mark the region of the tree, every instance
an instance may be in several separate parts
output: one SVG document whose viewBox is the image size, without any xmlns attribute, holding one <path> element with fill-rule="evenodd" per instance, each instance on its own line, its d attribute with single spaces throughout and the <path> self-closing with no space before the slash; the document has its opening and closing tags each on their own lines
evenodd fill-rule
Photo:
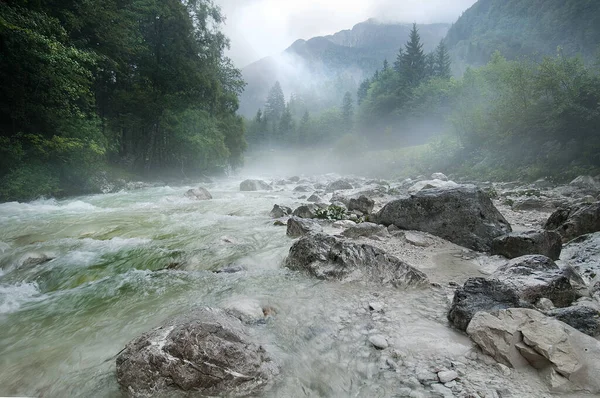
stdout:
<svg viewBox="0 0 600 398">
<path fill-rule="evenodd" d="M 398 52 L 396 60 L 394 63 L 394 68 L 397 73 L 401 75 L 403 66 L 402 68 L 403 63 L 404 53 L 402 48 L 400 48 Z"/>
<path fill-rule="evenodd" d="M 421 42 L 416 23 L 415 23 L 410 33 L 409 41 L 405 44 L 405 50 L 402 54 L 400 68 L 401 74 L 406 81 L 413 87 L 418 85 L 426 76 L 426 57 L 423 51 L 423 45 Z"/>
<path fill-rule="evenodd" d="M 277 81 L 269 91 L 266 104 L 265 105 L 265 114 L 271 121 L 273 123 L 277 124 L 283 113 L 286 107 L 285 98 L 279 81 Z"/>
<path fill-rule="evenodd" d="M 280 141 L 291 143 L 294 143 L 295 139 L 294 135 L 295 133 L 295 125 L 289 105 L 284 107 L 279 123 L 278 130 L 280 137 Z"/>
<path fill-rule="evenodd" d="M 298 135 L 298 145 L 304 146 L 308 144 L 310 139 L 310 125 L 311 121 L 309 112 L 306 110 L 303 115 L 298 126 L 297 137 Z"/>
<path fill-rule="evenodd" d="M 384 59 L 383 66 L 383 71 L 387 71 L 389 67 L 389 64 L 387 59 Z"/>
<path fill-rule="evenodd" d="M 354 105 L 352 96 L 350 92 L 346 92 L 343 99 L 342 108 L 342 114 L 343 126 L 346 132 L 352 130 L 353 125 L 354 109 Z"/>
<path fill-rule="evenodd" d="M 448 80 L 451 76 L 451 63 L 450 56 L 448 52 L 445 44 L 442 39 L 438 45 L 435 51 L 435 59 L 434 76 L 443 78 Z"/>
<path fill-rule="evenodd" d="M 357 102 L 359 106 L 362 102 L 367 96 L 369 88 L 371 84 L 371 80 L 367 78 L 368 79 L 363 80 L 359 86 L 357 93 Z"/>
</svg>

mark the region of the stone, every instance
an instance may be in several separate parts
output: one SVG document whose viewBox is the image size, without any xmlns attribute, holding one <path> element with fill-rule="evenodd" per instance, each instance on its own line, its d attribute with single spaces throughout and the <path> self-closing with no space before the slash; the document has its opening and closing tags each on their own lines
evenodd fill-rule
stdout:
<svg viewBox="0 0 600 398">
<path fill-rule="evenodd" d="M 555 264 L 552 260 L 547 257 L 539 255 L 531 255 L 529 256 L 523 256 L 512 260 L 507 264 L 498 268 L 491 276 L 509 286 L 515 291 L 519 298 L 529 303 L 534 304 L 541 298 L 546 298 L 551 300 L 557 307 L 564 307 L 568 306 L 580 296 L 576 289 L 571 283 L 569 275 Z"/>
<path fill-rule="evenodd" d="M 304 193 L 309 192 L 313 190 L 312 187 L 305 185 L 300 185 L 296 187 L 295 187 L 293 191 L 296 192 Z"/>
<path fill-rule="evenodd" d="M 514 211 L 535 211 L 548 212 L 553 211 L 556 207 L 551 203 L 546 200 L 535 197 L 529 197 L 525 198 L 520 198 L 515 200 L 511 207 Z"/>
<path fill-rule="evenodd" d="M 445 385 L 434 383 L 436 384 L 431 384 L 431 387 L 432 393 L 431 397 L 435 397 L 450 398 L 454 397 L 452 390 L 444 386 Z"/>
<path fill-rule="evenodd" d="M 338 191 L 336 192 L 334 192 L 330 201 L 331 204 L 335 203 L 340 202 L 344 204 L 347 207 L 349 203 L 350 199 L 349 197 Z"/>
<path fill-rule="evenodd" d="M 380 302 L 372 302 L 370 303 L 369 304 L 369 310 L 372 311 L 378 312 L 382 312 L 384 308 L 384 303 Z"/>
<path fill-rule="evenodd" d="M 340 190 L 349 190 L 355 188 L 346 180 L 341 179 L 331 183 L 326 186 L 325 191 L 327 193 L 329 193 Z"/>
<path fill-rule="evenodd" d="M 420 181 L 415 184 L 408 189 L 409 194 L 414 194 L 419 192 L 423 190 L 435 189 L 439 189 L 456 188 L 460 185 L 452 181 L 434 180 L 428 180 Z"/>
<path fill-rule="evenodd" d="M 347 206 L 349 211 L 356 210 L 360 211 L 364 214 L 370 214 L 373 210 L 375 203 L 373 200 L 363 195 L 356 199 L 352 198 L 349 201 Z"/>
<path fill-rule="evenodd" d="M 448 370 L 450 371 L 444 371 L 438 372 L 438 378 L 441 383 L 447 383 L 454 380 L 458 378 L 459 376 L 457 372 L 452 370 Z"/>
<path fill-rule="evenodd" d="M 512 231 L 510 225 L 495 207 L 490 199 L 482 190 L 472 186 L 462 186 L 458 188 L 442 189 L 430 189 L 422 191 L 410 197 L 397 200 L 387 203 L 374 217 L 377 223 L 387 226 L 393 224 L 402 229 L 427 232 L 440 237 L 467 248 L 478 251 L 490 251 L 493 239 Z"/>
<path fill-rule="evenodd" d="M 491 255 L 501 255 L 510 259 L 526 255 L 539 254 L 550 258 L 553 260 L 558 260 L 562 249 L 562 239 L 558 232 L 541 230 L 543 231 L 534 231 L 519 233 L 511 233 L 494 239 L 492 243 L 491 250 Z"/>
<path fill-rule="evenodd" d="M 303 271 L 319 279 L 349 281 L 362 281 L 366 280 L 383 284 L 390 284 L 396 287 L 427 286 L 429 282 L 426 275 L 395 257 L 387 254 L 382 250 L 366 244 L 358 244 L 331 236 L 320 234 L 304 236 L 293 244 L 285 261 L 285 266 L 293 270 Z"/>
<path fill-rule="evenodd" d="M 339 221 L 335 221 L 332 225 L 332 227 L 336 228 L 347 229 L 345 228 L 350 228 L 356 225 L 356 222 L 349 220 L 337 220 Z"/>
<path fill-rule="evenodd" d="M 319 233 L 323 231 L 322 227 L 317 223 L 311 220 L 301 218 L 293 216 L 288 219 L 287 224 L 287 230 L 286 232 L 287 236 L 294 238 L 300 237 L 310 233 Z"/>
<path fill-rule="evenodd" d="M 572 266 L 574 270 L 578 273 L 588 286 L 593 289 L 595 283 L 597 283 L 600 272 L 600 232 L 583 235 L 573 240 L 564 246 L 561 259 Z"/>
<path fill-rule="evenodd" d="M 315 193 L 308 197 L 307 201 L 313 203 L 319 203 L 323 202 L 323 200 L 320 196 Z"/>
<path fill-rule="evenodd" d="M 198 187 L 198 188 L 188 190 L 185 194 L 185 197 L 196 200 L 209 200 L 213 198 L 209 191 L 202 187 Z"/>
<path fill-rule="evenodd" d="M 292 209 L 286 206 L 283 206 L 275 204 L 273 208 L 270 213 L 270 217 L 275 218 L 280 218 L 288 216 L 292 213 Z"/>
<path fill-rule="evenodd" d="M 289 181 L 292 183 L 298 183 L 300 181 L 300 177 L 298 176 L 293 176 L 289 178 Z"/>
<path fill-rule="evenodd" d="M 343 231 L 341 235 L 348 238 L 355 239 L 362 237 L 369 237 L 375 235 L 384 237 L 389 235 L 389 234 L 385 226 L 367 222 L 363 222 L 365 223 L 355 224 L 349 228 Z"/>
<path fill-rule="evenodd" d="M 487 312 L 509 308 L 521 307 L 519 298 L 513 289 L 501 282 L 496 280 L 488 280 L 484 278 L 470 278 L 465 282 L 464 286 L 456 290 L 450 310 L 448 314 L 448 319 L 453 326 L 460 330 L 466 330 L 469 323 L 475 314 L 481 311 Z"/>
<path fill-rule="evenodd" d="M 577 305 L 564 308 L 556 308 L 545 312 L 545 314 L 561 321 L 580 331 L 581 332 L 593 337 L 600 336 L 600 312 L 593 308 L 582 305 Z"/>
<path fill-rule="evenodd" d="M 594 191 L 600 191 L 600 182 L 593 177 L 588 175 L 588 176 L 583 175 L 579 176 L 572 181 L 571 181 L 569 185 L 577 187 L 585 190 Z"/>
<path fill-rule="evenodd" d="M 245 323 L 256 323 L 264 319 L 264 315 L 262 307 L 258 301 L 256 300 L 244 298 L 239 298 L 233 300 L 228 303 L 225 307 L 228 313 L 239 319 Z"/>
<path fill-rule="evenodd" d="M 202 395 L 256 395 L 270 385 L 274 377 L 278 372 L 278 367 L 272 360 L 263 347 L 251 338 L 241 321 L 221 309 L 201 308 L 174 319 L 170 320 L 133 340 L 116 357 L 116 368 L 117 380 L 123 391 L 129 396 L 140 397 L 158 394 L 168 396 L 178 391 L 198 393 Z"/>
<path fill-rule="evenodd" d="M 308 205 L 303 205 L 294 210 L 292 214 L 296 217 L 303 218 L 311 219 L 316 218 L 316 211 L 318 210 L 318 206 L 314 204 L 306 204 Z"/>
<path fill-rule="evenodd" d="M 215 271 L 215 273 L 223 273 L 228 274 L 241 272 L 247 270 L 246 266 L 240 265 L 229 265 Z"/>
<path fill-rule="evenodd" d="M 448 177 L 445 174 L 437 172 L 438 173 L 434 173 L 431 175 L 431 179 L 434 180 L 448 181 Z"/>
<path fill-rule="evenodd" d="M 567 242 L 582 235 L 600 231 L 600 201 L 593 204 L 582 204 L 576 205 L 570 208 L 562 208 L 557 210 L 550 216 L 543 229 L 555 231 L 561 235 L 563 242 Z"/>
<path fill-rule="evenodd" d="M 467 333 L 484 352 L 492 356 L 498 361 L 508 366 L 518 368 L 529 365 L 531 360 L 536 368 L 553 370 L 579 388 L 592 393 L 600 393 L 600 342 L 562 322 L 544 315 L 537 311 L 523 308 L 501 310 L 496 313 L 479 312 L 474 316 L 467 329 Z"/>
<path fill-rule="evenodd" d="M 251 191 L 268 190 L 272 190 L 271 186 L 265 182 L 261 180 L 252 179 L 248 179 L 240 183 L 240 191 Z"/>
<path fill-rule="evenodd" d="M 418 232 L 412 231 L 408 231 L 404 233 L 404 238 L 408 243 L 418 247 L 428 247 L 432 245 L 432 243 L 430 239 L 429 239 L 424 235 Z"/>
<path fill-rule="evenodd" d="M 554 309 L 555 307 L 553 303 L 550 299 L 546 298 L 540 298 L 536 304 L 535 303 L 535 307 L 542 311 L 548 311 Z"/>
<path fill-rule="evenodd" d="M 387 348 L 388 344 L 387 340 L 384 336 L 380 335 L 373 335 L 369 337 L 369 341 L 375 348 L 380 349 L 382 350 Z"/>
</svg>

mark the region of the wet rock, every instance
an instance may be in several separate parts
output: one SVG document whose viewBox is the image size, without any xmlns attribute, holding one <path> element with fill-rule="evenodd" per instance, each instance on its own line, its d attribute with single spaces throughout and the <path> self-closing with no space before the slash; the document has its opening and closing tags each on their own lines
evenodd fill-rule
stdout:
<svg viewBox="0 0 600 398">
<path fill-rule="evenodd" d="M 435 180 L 448 181 L 448 177 L 445 174 L 437 172 L 438 173 L 433 173 L 431 176 L 431 180 Z"/>
<path fill-rule="evenodd" d="M 380 335 L 373 335 L 369 337 L 369 341 L 375 348 L 383 350 L 384 349 L 388 347 L 388 343 L 386 338 L 384 336 Z"/>
<path fill-rule="evenodd" d="M 354 198 L 350 199 L 347 206 L 350 211 L 354 210 L 358 210 L 364 214 L 370 214 L 373 210 L 375 203 L 373 200 L 363 195 L 362 194 L 359 198 L 355 199 Z"/>
<path fill-rule="evenodd" d="M 448 319 L 453 326 L 458 329 L 464 331 L 475 314 L 481 311 L 488 312 L 501 309 L 521 307 L 520 299 L 514 290 L 502 282 L 495 280 L 488 280 L 484 278 L 470 278 L 465 282 L 464 286 L 456 290 L 450 310 L 448 314 Z"/>
<path fill-rule="evenodd" d="M 263 309 L 259 302 L 256 300 L 244 298 L 239 298 L 229 302 L 225 307 L 226 311 L 233 316 L 245 323 L 249 323 L 250 324 L 259 322 L 264 320 L 264 316 Z"/>
<path fill-rule="evenodd" d="M 319 233 L 323 231 L 322 227 L 314 221 L 293 216 L 294 217 L 289 218 L 287 224 L 287 230 L 286 232 L 287 236 L 294 238 L 300 237 L 310 233 Z"/>
<path fill-rule="evenodd" d="M 294 210 L 292 214 L 296 217 L 310 219 L 316 218 L 316 213 L 319 208 L 319 207 L 314 204 L 306 204 L 308 205 L 303 205 Z"/>
<path fill-rule="evenodd" d="M 270 217 L 275 218 L 280 218 L 291 215 L 292 213 L 292 209 L 286 206 L 283 206 L 275 204 L 273 208 L 270 213 Z"/>
<path fill-rule="evenodd" d="M 396 287 L 425 286 L 429 283 L 426 275 L 395 257 L 390 255 L 379 249 L 369 245 L 354 243 L 323 234 L 304 236 L 292 246 L 285 261 L 285 266 L 293 270 L 300 270 L 320 279 L 348 281 L 368 280 L 384 284 L 390 284 Z"/>
<path fill-rule="evenodd" d="M 213 198 L 209 191 L 202 187 L 198 187 L 198 188 L 188 190 L 185 194 L 185 197 L 192 199 L 199 200 L 209 200 Z"/>
<path fill-rule="evenodd" d="M 389 235 L 388 231 L 384 226 L 377 224 L 366 222 L 358 224 L 355 224 L 349 228 L 343 231 L 341 235 L 348 238 L 355 239 L 362 237 L 370 237 L 375 235 L 383 237 Z"/>
<path fill-rule="evenodd" d="M 340 220 L 336 221 L 331 225 L 335 228 L 344 228 L 342 229 L 350 228 L 356 225 L 356 222 L 349 220 Z"/>
<path fill-rule="evenodd" d="M 552 260 L 547 257 L 539 255 L 531 255 L 517 258 L 511 261 L 507 264 L 497 269 L 491 276 L 511 287 L 521 299 L 529 303 L 533 304 L 542 298 L 549 298 L 557 307 L 563 307 L 568 306 L 580 296 L 575 287 L 571 284 L 570 277 L 567 273 L 558 267 Z"/>
<path fill-rule="evenodd" d="M 323 202 L 323 200 L 320 196 L 315 193 L 308 197 L 307 201 L 313 203 L 319 203 Z"/>
<path fill-rule="evenodd" d="M 354 188 L 351 183 L 346 180 L 342 179 L 329 183 L 326 187 L 324 192 L 329 193 L 340 190 L 349 190 Z"/>
<path fill-rule="evenodd" d="M 28 253 L 21 258 L 20 262 L 22 267 L 32 267 L 43 264 L 52 260 L 56 258 L 56 256 L 44 253 Z"/>
<path fill-rule="evenodd" d="M 231 273 L 236 273 L 244 271 L 248 268 L 242 265 L 229 265 L 227 266 L 222 268 L 214 272 L 217 273 L 226 273 L 230 274 Z"/>
<path fill-rule="evenodd" d="M 335 203 L 340 202 L 344 204 L 347 207 L 349 203 L 350 199 L 349 197 L 338 191 L 336 192 L 334 192 L 331 199 L 330 198 L 330 203 Z"/>
<path fill-rule="evenodd" d="M 538 369 L 551 369 L 577 386 L 592 393 L 600 393 L 600 342 L 593 338 L 584 334 L 564 323 L 546 316 L 534 310 L 526 309 L 506 309 L 493 314 L 482 312 L 476 314 L 467 328 L 467 333 L 483 351 L 505 365 L 517 368 L 529 364 Z"/>
<path fill-rule="evenodd" d="M 553 309 L 545 312 L 545 314 L 561 321 L 580 331 L 581 332 L 593 337 L 600 336 L 600 312 L 593 308 L 585 306 L 578 306 L 580 305 L 562 308 Z"/>
<path fill-rule="evenodd" d="M 600 231 L 600 201 L 593 204 L 582 204 L 576 205 L 570 208 L 563 209 L 559 209 L 552 214 L 547 221 L 544 227 L 547 230 L 554 230 L 562 236 L 563 242 L 567 242 L 582 235 Z"/>
<path fill-rule="evenodd" d="M 312 187 L 305 185 L 300 185 L 293 189 L 294 192 L 299 192 L 303 193 L 312 191 L 313 189 Z"/>
<path fill-rule="evenodd" d="M 388 226 L 393 224 L 402 229 L 427 232 L 468 248 L 478 251 L 489 251 L 494 238 L 511 232 L 510 225 L 494 206 L 488 196 L 478 188 L 469 186 L 463 186 L 458 188 L 448 189 L 431 189 L 422 191 L 410 197 L 393 201 L 385 205 L 381 211 L 374 217 L 378 223 Z"/>
<path fill-rule="evenodd" d="M 251 191 L 268 190 L 272 190 L 272 187 L 268 184 L 261 180 L 250 179 L 243 181 L 240 185 L 240 191 Z"/>
<path fill-rule="evenodd" d="M 452 181 L 435 179 L 431 180 L 420 181 L 415 184 L 408 189 L 409 194 L 414 194 L 423 190 L 435 189 L 439 189 L 456 188 L 460 185 Z"/>
<path fill-rule="evenodd" d="M 126 394 L 137 397 L 172 393 L 177 390 L 199 393 L 203 395 L 227 395 L 238 396 L 258 393 L 269 385 L 274 375 L 278 373 L 277 367 L 262 347 L 250 338 L 240 320 L 228 314 L 225 310 L 202 308 L 169 321 L 133 340 L 125 348 L 117 357 L 116 362 L 117 381 Z"/>
<path fill-rule="evenodd" d="M 526 255 L 539 254 L 550 258 L 553 260 L 558 260 L 562 249 L 562 239 L 560 235 L 553 231 L 532 231 L 521 233 L 512 233 L 494 239 L 492 243 L 491 250 L 491 255 L 501 255 L 510 259 Z"/>
</svg>

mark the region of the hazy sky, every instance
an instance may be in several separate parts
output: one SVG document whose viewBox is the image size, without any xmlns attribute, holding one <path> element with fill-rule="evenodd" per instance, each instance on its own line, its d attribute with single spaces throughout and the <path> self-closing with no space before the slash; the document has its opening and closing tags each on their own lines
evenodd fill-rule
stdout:
<svg viewBox="0 0 600 398">
<path fill-rule="evenodd" d="M 436 22 L 454 22 L 462 12 L 474 4 L 477 0 L 215 0 L 221 7 L 227 17 L 227 21 L 224 30 L 231 40 L 231 48 L 229 55 L 240 68 L 263 57 L 279 53 L 299 38 L 306 39 L 316 36 L 334 33 L 340 30 L 351 28 L 354 24 L 373 18 L 405 22 L 429 23 Z"/>
</svg>

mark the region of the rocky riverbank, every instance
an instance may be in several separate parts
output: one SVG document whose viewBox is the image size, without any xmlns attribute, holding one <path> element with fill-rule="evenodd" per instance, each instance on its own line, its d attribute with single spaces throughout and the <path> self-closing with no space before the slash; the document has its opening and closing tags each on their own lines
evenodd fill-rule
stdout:
<svg viewBox="0 0 600 398">
<path fill-rule="evenodd" d="M 278 203 L 269 211 L 275 226 L 287 226 L 287 236 L 295 240 L 282 266 L 314 279 L 343 285 L 363 296 L 362 304 L 341 318 L 332 313 L 330 326 L 316 336 L 324 342 L 342 344 L 364 336 L 367 356 L 374 366 L 365 365 L 365 377 L 397 378 L 396 391 L 387 391 L 384 396 L 429 397 L 542 397 L 557 393 L 575 396 L 600 392 L 595 376 L 595 363 L 600 363 L 600 287 L 597 261 L 600 257 L 599 186 L 594 178 L 582 177 L 567 186 L 554 186 L 544 180 L 525 186 L 515 183 L 455 183 L 439 172 L 430 177 L 394 182 L 356 178 L 336 179 L 331 176 L 308 178 L 295 177 L 277 181 L 248 180 L 240 183 L 240 191 L 292 192 L 296 208 Z M 260 351 L 272 366 L 254 376 L 234 369 L 259 369 L 264 362 L 251 351 L 223 359 L 200 351 L 208 346 L 227 355 L 232 339 L 242 342 L 246 333 L 261 322 L 283 323 L 294 315 L 256 302 L 233 303 L 233 320 L 211 320 L 217 329 L 211 332 L 200 326 L 205 343 L 199 342 L 197 330 L 188 323 L 168 323 L 161 343 L 145 339 L 159 354 L 139 357 L 151 362 L 162 356 L 160 369 L 137 373 L 124 380 L 123 363 L 129 362 L 123 353 L 116 364 L 121 383 L 131 395 L 167 389 L 195 390 L 240 395 L 251 393 L 295 395 L 285 387 L 278 387 L 279 369 L 285 376 L 285 366 L 291 365 L 275 352 Z M 440 333 L 460 343 L 451 350 L 439 350 L 435 341 L 424 338 L 420 347 L 409 347 L 402 337 L 404 332 L 411 334 L 425 321 L 441 324 Z M 404 299 L 416 302 L 428 296 L 428 307 L 413 314 L 398 302 Z M 210 194 L 201 187 L 187 196 L 210 201 Z M 190 333 L 173 336 L 172 328 L 182 326 Z M 303 394 L 321 396 L 318 388 L 312 392 L 302 386 Z M 139 339 L 128 346 L 126 353 L 139 346 Z M 198 326 L 210 321 L 199 316 Z M 227 339 L 217 336 L 228 332 Z M 230 322 L 241 322 L 233 328 Z"/>
</svg>

